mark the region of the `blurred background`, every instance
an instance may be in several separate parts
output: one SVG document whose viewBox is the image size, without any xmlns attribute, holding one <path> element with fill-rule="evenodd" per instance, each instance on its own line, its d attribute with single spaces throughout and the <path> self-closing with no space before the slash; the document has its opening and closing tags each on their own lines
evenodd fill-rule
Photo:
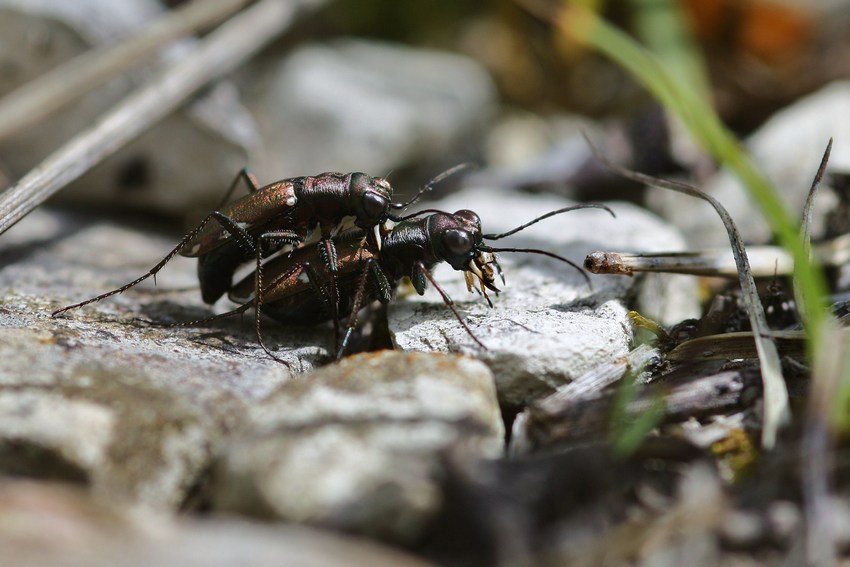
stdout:
<svg viewBox="0 0 850 567">
<path fill-rule="evenodd" d="M 61 193 L 58 200 L 107 209 L 143 210 L 190 222 L 217 204 L 236 171 L 248 164 L 262 183 L 332 170 L 388 175 L 400 195 L 411 192 L 442 170 L 469 159 L 482 165 L 474 182 L 535 191 L 546 190 L 581 199 L 617 198 L 643 202 L 643 193 L 597 167 L 581 135 L 586 131 L 611 159 L 651 175 L 684 174 L 702 185 L 713 179 L 714 165 L 629 76 L 603 56 L 565 38 L 554 23 L 558 2 L 503 0 L 408 1 L 364 0 L 357 2 L 329 2 L 305 13 L 296 25 L 228 80 L 207 89 L 190 104 Z M 794 1 L 790 0 L 589 0 L 582 2 L 637 39 L 712 101 L 724 122 L 745 140 L 784 107 L 850 74 L 850 3 L 843 0 Z M 1 0 L 0 5 L 0 96 L 90 48 L 120 41 L 184 2 L 86 0 L 73 3 L 44 0 Z M 8 180 L 16 180 L 151 75 L 162 62 L 179 58 L 191 41 L 164 47 L 157 56 L 41 122 L 0 141 L 0 169 Z M 774 179 L 779 184 L 800 184 L 803 193 L 828 136 L 840 137 L 834 115 L 824 117 L 809 151 L 802 152 L 799 179 Z M 787 163 L 786 153 L 776 150 L 778 162 Z M 663 214 L 665 204 L 651 203 Z"/>
</svg>

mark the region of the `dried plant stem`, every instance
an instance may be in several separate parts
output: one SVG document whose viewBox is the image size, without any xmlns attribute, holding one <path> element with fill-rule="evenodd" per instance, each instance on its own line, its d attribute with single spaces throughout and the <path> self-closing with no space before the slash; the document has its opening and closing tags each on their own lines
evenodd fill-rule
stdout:
<svg viewBox="0 0 850 567">
<path fill-rule="evenodd" d="M 733 256 L 728 250 L 707 250 L 684 252 L 656 253 L 639 253 L 595 252 L 588 255 L 585 260 L 584 267 L 593 274 L 632 275 L 636 272 L 657 272 L 738 278 L 737 266 Z M 747 248 L 751 269 L 754 277 L 767 277 L 789 275 L 793 270 L 793 263 L 789 254 L 782 248 L 769 246 Z"/>
<path fill-rule="evenodd" d="M 586 257 L 584 267 L 594 274 L 630 275 L 636 272 L 660 272 L 725 277 L 738 277 L 737 267 L 734 257 L 728 249 L 712 249 L 681 252 L 629 253 L 625 252 L 593 252 Z M 793 274 L 793 259 L 786 249 L 776 246 L 751 246 L 746 249 L 753 277 L 789 276 Z M 850 260 L 850 235 L 843 235 L 837 238 L 814 245 L 813 250 L 815 258 L 824 266 L 840 266 Z"/>
<path fill-rule="evenodd" d="M 676 191 L 701 199 L 709 203 L 720 217 L 726 229 L 735 261 L 742 292 L 742 296 L 750 321 L 762 375 L 764 407 L 763 413 L 762 446 L 768 450 L 774 447 L 779 429 L 790 420 L 788 393 L 782 373 L 778 350 L 767 323 L 763 305 L 761 303 L 742 239 L 733 220 L 726 209 L 717 199 L 687 184 L 661 179 L 631 171 L 609 161 L 587 140 L 596 157 L 610 168 L 627 178 L 649 185 Z"/>
<path fill-rule="evenodd" d="M 834 139 L 830 138 L 820 164 L 813 181 L 804 206 L 801 223 L 800 232 L 805 254 L 808 259 L 811 263 L 812 253 L 811 233 L 812 217 L 815 197 L 825 174 Z M 801 295 L 801 287 L 798 283 L 794 287 L 795 298 L 801 318 L 804 320 L 808 319 L 807 307 L 803 297 Z"/>
<path fill-rule="evenodd" d="M 521 422 L 514 424 L 510 452 L 515 455 L 532 452 L 539 447 L 550 447 L 554 444 L 597 438 L 607 430 L 611 415 L 617 403 L 617 393 L 613 391 L 602 391 L 591 399 L 585 398 L 571 399 L 562 395 L 544 399 L 531 405 L 517 417 Z M 624 415 L 633 417 L 640 416 L 660 404 L 663 410 L 660 423 L 671 423 L 720 412 L 740 409 L 747 406 L 745 392 L 752 386 L 757 386 L 746 375 L 736 370 L 692 379 L 672 387 L 668 384 L 650 385 L 643 389 L 621 409 Z"/>
<path fill-rule="evenodd" d="M 221 20 L 247 4 L 248 0 L 195 0 L 183 8 L 168 14 L 135 35 L 116 45 L 110 45 L 90 50 L 13 91 L 0 100 L 0 141 L 36 122 L 116 75 L 127 69 L 150 53 L 177 39 Z"/>
<path fill-rule="evenodd" d="M 52 154 L 0 197 L 0 235 L 50 196 L 130 141 L 179 106 L 194 92 L 207 83 L 227 73 L 248 58 L 285 29 L 293 20 L 299 8 L 319 6 L 324 0 L 262 0 L 231 19 L 209 35 L 187 56 L 165 69 L 153 79 L 119 103 L 99 121 Z"/>
<path fill-rule="evenodd" d="M 755 345 L 755 340 L 753 332 L 733 332 L 703 336 L 683 342 L 667 353 L 667 360 L 675 362 L 689 362 L 709 360 L 727 360 L 756 358 L 758 354 Z M 791 330 L 789 331 L 772 331 L 771 336 L 777 345 L 777 349 L 784 356 L 800 359 L 805 358 L 805 350 L 806 332 Z"/>
</svg>

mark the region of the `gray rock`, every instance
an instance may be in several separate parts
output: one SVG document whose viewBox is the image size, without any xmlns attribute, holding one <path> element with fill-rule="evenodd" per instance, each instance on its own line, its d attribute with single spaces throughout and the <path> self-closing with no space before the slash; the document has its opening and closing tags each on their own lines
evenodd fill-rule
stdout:
<svg viewBox="0 0 850 567">
<path fill-rule="evenodd" d="M 283 377 L 310 369 L 325 356 L 333 338 L 324 328 L 283 327 L 273 324 L 262 327 L 265 340 L 291 367 L 273 363 L 257 344 L 251 315 L 247 315 L 244 322 L 237 317 L 199 327 L 161 327 L 146 325 L 137 319 L 177 323 L 210 316 L 216 312 L 202 303 L 198 289 L 195 259 L 176 256 L 158 275 L 125 292 L 53 319 L 48 316 L 53 310 L 116 288 L 144 274 L 174 247 L 180 236 L 163 237 L 107 222 L 86 223 L 80 218 L 46 211 L 36 211 L 6 233 L 0 243 L 0 260 L 5 266 L 0 272 L 0 287 L 6 299 L 7 314 L 0 313 L 0 320 L 5 328 L 22 329 L 30 333 L 63 334 L 62 340 L 71 345 L 70 357 L 90 348 L 94 350 L 118 348 L 126 352 L 133 350 L 150 358 L 143 366 L 147 372 L 158 372 L 163 361 L 186 366 L 203 361 L 214 365 L 226 361 L 239 361 L 241 368 L 226 370 L 234 376 L 223 381 L 252 397 L 252 381 L 244 375 L 261 368 L 260 376 Z M 234 307 L 223 300 L 217 311 L 226 311 Z M 96 361 L 102 364 L 115 361 L 107 357 Z M 36 361 L 39 366 L 47 367 L 50 361 Z"/>
<path fill-rule="evenodd" d="M 178 521 L 172 516 L 136 510 L 130 512 L 113 504 L 93 499 L 81 491 L 65 486 L 23 481 L 0 480 L 0 547 L 3 551 L 3 562 L 10 565 L 88 567 L 121 565 L 130 567 L 155 565 L 188 567 L 297 565 L 301 567 L 327 567 L 355 565 L 414 567 L 426 567 L 430 564 L 401 552 L 358 539 L 296 526 L 262 525 L 231 519 L 200 520 L 184 519 Z"/>
<path fill-rule="evenodd" d="M 290 364 L 289 368 L 270 359 L 258 346 L 250 324 L 233 319 L 197 328 L 160 328 L 136 323 L 134 318 L 192 320 L 210 313 L 200 302 L 192 260 L 178 258 L 159 275 L 160 288 L 144 285 L 54 320 L 50 311 L 130 281 L 156 263 L 176 242 L 105 222 L 86 225 L 67 217 L 39 209 L 3 235 L 0 247 L 0 386 L 0 471 L 88 483 L 97 494 L 158 507 L 177 507 L 209 464 L 225 433 L 241 422 L 245 408 L 263 397 L 296 372 L 311 368 L 324 356 L 333 336 L 328 329 L 284 329 L 270 324 L 263 334 L 270 347 L 288 344 L 276 352 Z"/>
<path fill-rule="evenodd" d="M 835 137 L 829 165 L 830 170 L 850 171 L 850 140 L 840 134 L 850 129 L 850 81 L 833 83 L 781 110 L 746 140 L 746 145 L 756 163 L 773 183 L 792 213 L 799 219 L 802 215 L 802 208 L 829 139 Z M 691 245 L 702 248 L 715 247 L 727 247 L 729 242 L 722 223 L 710 205 L 700 200 L 662 189 L 654 189 L 650 194 L 657 209 L 674 224 L 682 229 Z M 771 231 L 758 207 L 738 179 L 729 170 L 723 170 L 702 187 L 719 200 L 729 210 L 746 242 L 763 243 L 770 239 Z M 834 207 L 834 198 L 828 191 L 821 191 L 815 203 L 815 234 L 820 230 L 824 213 Z"/>
<path fill-rule="evenodd" d="M 627 354 L 631 337 L 626 305 L 646 287 L 662 297 L 639 306 L 645 315 L 677 321 L 698 313 L 693 280 L 674 276 L 655 279 L 591 275 L 592 289 L 574 268 L 541 256 L 505 253 L 499 256 L 508 283 L 490 310 L 482 299 L 468 294 L 461 274 L 445 264 L 436 268 L 434 277 L 451 296 L 473 333 L 488 349 L 479 348 L 451 314 L 436 291 L 430 288 L 422 298 L 411 293 L 389 305 L 390 329 L 400 349 L 463 353 L 483 360 L 494 372 L 501 402 L 515 407 L 548 393 L 598 365 Z M 580 210 L 543 221 L 514 236 L 492 245 L 536 248 L 554 252 L 581 265 L 586 254 L 598 250 L 681 250 L 684 241 L 678 232 L 644 210 L 625 203 L 613 203 L 617 219 L 600 210 Z M 525 195 L 497 190 L 469 189 L 430 206 L 449 212 L 468 207 L 480 214 L 485 233 L 501 233 L 552 210 L 573 204 L 561 198 L 548 195 Z"/>
<path fill-rule="evenodd" d="M 314 174 L 324 171 L 362 171 L 375 175 L 382 175 L 401 167 L 442 158 L 481 130 L 495 101 L 495 88 L 485 71 L 472 60 L 453 54 L 345 38 L 326 44 L 301 47 L 273 68 L 263 71 L 267 75 L 248 102 L 262 131 L 265 155 L 255 169 L 262 179 Z"/>
<path fill-rule="evenodd" d="M 442 499 L 437 480 L 441 453 L 450 449 L 457 458 L 497 457 L 503 452 L 504 432 L 491 375 L 486 366 L 470 358 L 388 352 L 354 356 L 283 385 L 263 401 L 251 407 L 248 417 L 250 425 L 229 447 L 214 474 L 213 505 L 216 509 L 328 526 L 406 542 L 420 535 L 429 517 L 439 508 Z"/>
<path fill-rule="evenodd" d="M 90 484 L 94 493 L 110 499 L 129 501 L 156 507 L 177 507 L 185 498 L 192 484 L 209 461 L 217 426 L 204 412 L 203 406 L 193 407 L 187 399 L 138 383 L 138 378 L 94 370 L 78 372 L 47 390 L 20 384 L 13 388 L 4 385 L 0 390 L 0 459 L 3 470 L 32 477 L 48 477 Z"/>
<path fill-rule="evenodd" d="M 104 207 L 133 208 L 179 215 L 211 209 L 218 203 L 237 171 L 246 165 L 249 154 L 258 143 L 258 136 L 251 117 L 239 102 L 232 84 L 222 83 L 154 127 L 61 192 L 57 198 Z M 154 0 L 57 2 L 45 0 L 0 0 L 0 67 L 5 71 L 0 77 L 0 96 L 91 48 L 122 40 L 145 26 L 163 13 L 162 4 Z M 185 42 L 166 49 L 129 73 L 113 79 L 36 124 L 0 142 L 0 154 L 12 177 L 21 177 L 61 145 L 92 124 L 161 65 L 179 56 L 189 45 Z"/>
</svg>

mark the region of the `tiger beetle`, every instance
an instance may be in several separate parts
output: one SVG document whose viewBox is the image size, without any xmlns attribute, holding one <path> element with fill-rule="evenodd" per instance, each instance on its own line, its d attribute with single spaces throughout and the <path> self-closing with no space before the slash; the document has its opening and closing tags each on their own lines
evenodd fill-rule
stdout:
<svg viewBox="0 0 850 567">
<path fill-rule="evenodd" d="M 52 317 L 126 291 L 156 274 L 177 254 L 198 258 L 198 275 L 202 298 L 207 304 L 213 304 L 231 288 L 234 275 L 239 267 L 254 259 L 258 265 L 266 258 L 288 246 L 296 249 L 318 231 L 319 237 L 318 250 L 328 271 L 333 296 L 337 298 L 336 281 L 338 257 L 333 238 L 344 225 L 347 218 L 352 217 L 354 225 L 364 231 L 370 245 L 380 250 L 382 229 L 388 220 L 402 220 L 391 211 L 400 211 L 414 203 L 435 184 L 471 165 L 460 164 L 431 179 L 410 199 L 403 203 L 392 203 L 393 189 L 386 179 L 358 172 L 345 174 L 328 172 L 319 175 L 285 179 L 260 187 L 247 169 L 241 170 L 229 187 L 220 206 L 206 217 L 191 231 L 157 264 L 145 274 L 125 285 L 90 299 L 53 311 Z M 246 196 L 227 203 L 241 180 L 250 192 Z M 338 317 L 333 318 L 338 339 Z"/>
<path fill-rule="evenodd" d="M 375 300 L 388 303 L 397 284 L 405 276 L 421 296 L 430 282 L 463 328 L 480 347 L 486 350 L 486 346 L 475 336 L 460 316 L 451 299 L 430 273 L 438 263 L 445 262 L 464 274 L 468 290 L 478 290 L 492 307 L 488 290 L 497 293 L 496 274 L 505 282 L 495 252 L 521 252 L 545 255 L 571 265 L 589 282 L 587 274 L 572 261 L 547 251 L 525 248 L 496 248 L 485 244 L 484 240 L 500 240 L 551 216 L 582 208 L 600 208 L 614 214 L 607 206 L 594 204 L 581 204 L 552 211 L 503 234 L 482 234 L 480 217 L 471 210 L 461 210 L 451 214 L 429 208 L 416 214 L 430 214 L 420 218 L 406 217 L 391 229 L 383 229 L 383 246 L 379 249 L 364 242 L 364 233 L 358 229 L 335 238 L 338 257 L 336 276 L 340 298 L 335 310 L 333 296 L 326 283 L 330 274 L 317 245 L 301 247 L 289 255 L 281 255 L 256 268 L 255 272 L 234 285 L 228 293 L 230 299 L 242 306 L 227 313 L 183 324 L 199 324 L 238 314 L 254 307 L 258 342 L 273 359 L 280 360 L 265 346 L 260 333 L 260 311 L 285 324 L 318 324 L 336 317 L 349 316 L 345 336 L 338 344 L 338 359 L 344 355 L 357 322 L 357 311 Z"/>
</svg>

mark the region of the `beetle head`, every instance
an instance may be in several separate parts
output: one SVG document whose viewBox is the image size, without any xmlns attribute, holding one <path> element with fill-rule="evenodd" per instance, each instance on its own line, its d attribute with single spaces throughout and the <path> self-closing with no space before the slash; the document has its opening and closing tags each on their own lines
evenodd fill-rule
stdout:
<svg viewBox="0 0 850 567">
<path fill-rule="evenodd" d="M 468 286 L 472 286 L 473 276 L 478 278 L 478 286 L 482 291 L 488 289 L 498 292 L 495 282 L 495 273 L 501 273 L 494 254 L 480 249 L 482 241 L 481 221 L 477 214 L 469 210 L 460 210 L 452 214 L 439 214 L 432 217 L 434 223 L 431 229 L 435 237 L 433 241 L 435 255 L 450 264 L 456 270 L 465 272 Z"/>
<path fill-rule="evenodd" d="M 352 173 L 350 183 L 350 198 L 352 202 L 357 225 L 364 229 L 369 229 L 381 223 L 386 219 L 392 199 L 393 193 L 392 187 L 386 179 L 372 177 L 362 173 Z"/>
<path fill-rule="evenodd" d="M 455 270 L 463 270 L 467 262 L 475 255 L 476 247 L 481 241 L 481 234 L 480 219 L 474 212 L 467 210 L 461 210 L 453 214 L 439 213 L 430 216 L 428 220 L 431 246 L 433 254 L 438 260 L 448 262 Z"/>
</svg>

